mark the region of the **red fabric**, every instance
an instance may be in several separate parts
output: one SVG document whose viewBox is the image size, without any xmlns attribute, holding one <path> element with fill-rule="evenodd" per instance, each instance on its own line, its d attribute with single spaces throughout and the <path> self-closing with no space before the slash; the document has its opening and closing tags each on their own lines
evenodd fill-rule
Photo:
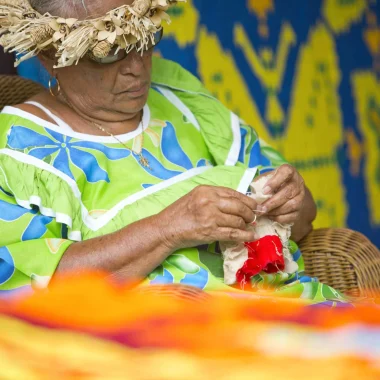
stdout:
<svg viewBox="0 0 380 380">
<path fill-rule="evenodd" d="M 283 271 L 285 267 L 283 252 L 283 246 L 279 237 L 274 235 L 275 236 L 266 236 L 254 242 L 249 243 L 245 243 L 245 245 L 248 249 L 248 259 L 237 273 L 237 281 L 241 288 L 244 288 L 245 284 L 254 276 L 263 271 L 267 273 L 275 273 L 279 271 Z"/>
</svg>

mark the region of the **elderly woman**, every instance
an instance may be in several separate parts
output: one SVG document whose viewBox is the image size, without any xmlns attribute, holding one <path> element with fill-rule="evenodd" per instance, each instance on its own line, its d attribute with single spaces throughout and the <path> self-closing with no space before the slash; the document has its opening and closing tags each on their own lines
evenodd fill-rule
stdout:
<svg viewBox="0 0 380 380">
<path fill-rule="evenodd" d="M 153 47 L 162 39 L 164 11 L 175 1 L 89 0 L 30 0 L 0 1 L 1 45 L 22 53 L 21 60 L 37 55 L 56 82 L 55 86 L 20 105 L 5 108 L 0 117 L 0 289 L 3 293 L 46 286 L 53 276 L 70 272 L 101 271 L 123 280 L 140 280 L 147 284 L 181 283 L 207 290 L 233 290 L 223 283 L 223 261 L 215 242 L 251 242 L 255 237 L 253 230 L 246 227 L 262 214 L 281 224 L 293 224 L 292 237 L 297 242 L 310 232 L 317 208 L 300 174 L 273 150 L 260 141 L 255 131 L 241 121 L 209 93 L 198 80 L 175 63 L 152 57 Z M 340 297 L 332 290 L 302 276 L 303 262 L 296 247 L 292 245 L 300 271 L 290 276 L 279 274 L 269 279 L 283 293 L 318 300 Z M 272 197 L 259 207 L 247 193 L 250 182 L 277 168 L 263 191 Z M 259 284 L 272 275 L 261 274 L 256 279 Z"/>
</svg>

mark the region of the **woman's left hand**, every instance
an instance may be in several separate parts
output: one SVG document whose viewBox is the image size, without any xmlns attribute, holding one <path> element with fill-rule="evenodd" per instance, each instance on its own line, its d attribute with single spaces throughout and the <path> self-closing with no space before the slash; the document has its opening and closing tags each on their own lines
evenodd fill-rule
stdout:
<svg viewBox="0 0 380 380">
<path fill-rule="evenodd" d="M 258 207 L 258 211 L 267 216 L 271 219 L 281 224 L 294 224 L 300 217 L 302 208 L 304 204 L 306 194 L 306 190 L 303 178 L 294 167 L 286 164 L 277 169 L 273 177 L 269 180 L 264 189 L 264 194 L 274 194 L 271 198 Z"/>
</svg>

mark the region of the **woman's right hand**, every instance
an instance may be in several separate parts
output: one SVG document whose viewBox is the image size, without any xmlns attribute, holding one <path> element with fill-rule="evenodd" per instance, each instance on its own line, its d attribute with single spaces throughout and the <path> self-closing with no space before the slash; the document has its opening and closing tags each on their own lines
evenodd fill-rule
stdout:
<svg viewBox="0 0 380 380">
<path fill-rule="evenodd" d="M 156 216 L 161 230 L 163 240 L 171 251 L 183 248 L 194 247 L 204 244 L 208 244 L 216 241 L 231 242 L 248 242 L 254 240 L 254 232 L 248 230 L 247 225 L 253 222 L 255 218 L 254 210 L 256 209 L 257 205 L 253 199 L 238 192 L 228 188 L 208 186 L 199 186 L 164 210 Z"/>
</svg>

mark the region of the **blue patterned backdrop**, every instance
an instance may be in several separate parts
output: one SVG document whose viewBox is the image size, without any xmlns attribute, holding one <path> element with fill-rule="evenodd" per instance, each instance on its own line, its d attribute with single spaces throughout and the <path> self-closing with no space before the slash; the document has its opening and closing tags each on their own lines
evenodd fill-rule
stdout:
<svg viewBox="0 0 380 380">
<path fill-rule="evenodd" d="M 380 0 L 189 0 L 186 5 L 181 4 L 171 10 L 173 22 L 166 30 L 166 36 L 156 53 L 179 62 L 199 77 L 211 91 L 229 107 L 259 131 L 261 137 L 278 149 L 300 170 L 316 199 L 319 211 L 316 227 L 348 226 L 364 233 L 380 247 Z M 35 62 L 23 65 L 19 70 L 23 74 L 46 82 L 46 76 Z"/>
</svg>

